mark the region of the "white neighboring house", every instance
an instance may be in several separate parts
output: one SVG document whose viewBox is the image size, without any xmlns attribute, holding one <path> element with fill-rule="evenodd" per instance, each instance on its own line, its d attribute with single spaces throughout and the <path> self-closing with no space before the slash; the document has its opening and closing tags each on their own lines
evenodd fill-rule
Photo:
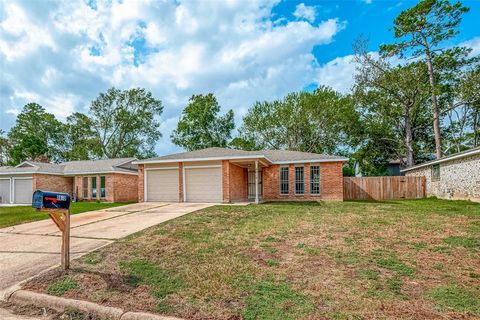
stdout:
<svg viewBox="0 0 480 320">
<path fill-rule="evenodd" d="M 426 183 L 427 195 L 447 199 L 463 199 L 475 201 L 480 201 L 480 147 L 478 147 L 439 159 L 401 170 L 406 176 L 426 176 Z"/>
</svg>

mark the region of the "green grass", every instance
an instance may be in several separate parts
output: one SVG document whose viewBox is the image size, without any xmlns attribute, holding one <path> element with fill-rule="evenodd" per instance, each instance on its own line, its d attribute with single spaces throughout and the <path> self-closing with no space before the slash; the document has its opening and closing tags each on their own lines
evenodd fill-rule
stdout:
<svg viewBox="0 0 480 320">
<path fill-rule="evenodd" d="M 480 285 L 478 281 L 480 260 L 476 247 L 478 235 L 480 216 L 480 205 L 471 202 L 423 199 L 401 201 L 369 202 L 274 203 L 243 206 L 214 206 L 161 224 L 121 240 L 73 262 L 68 275 L 80 285 L 82 290 L 68 290 L 69 297 L 99 302 L 107 305 L 189 319 L 398 319 L 421 317 L 432 319 L 443 318 L 447 309 L 451 318 L 474 319 Z M 58 272 L 35 280 L 31 288 L 45 293 L 51 284 L 65 276 Z"/>
<path fill-rule="evenodd" d="M 291 289 L 287 283 L 276 283 L 271 280 L 260 280 L 243 289 L 246 292 L 250 292 L 246 301 L 246 305 L 243 311 L 243 319 L 248 320 L 263 319 L 268 320 L 287 319 L 295 319 L 309 313 L 313 308 L 313 304 L 310 298 Z"/>
<path fill-rule="evenodd" d="M 450 284 L 437 287 L 427 292 L 427 297 L 433 300 L 440 309 L 445 310 L 449 309 L 451 310 L 463 312 L 469 312 L 480 316 L 480 290 L 478 287 L 476 291 L 471 289 L 465 288 L 455 285 Z"/>
<path fill-rule="evenodd" d="M 0 228 L 6 227 L 23 223 L 47 219 L 48 215 L 42 212 L 38 212 L 34 209 L 29 206 L 18 206 L 6 207 L 0 206 Z M 115 203 L 99 202 L 101 203 L 93 202 L 76 202 L 71 204 L 71 213 L 74 214 L 120 206 L 124 205 L 129 203 Z"/>
<path fill-rule="evenodd" d="M 451 246 L 456 247 L 473 248 L 480 249 L 480 238 L 457 236 L 450 236 L 452 237 L 445 238 L 443 241 Z"/>
<path fill-rule="evenodd" d="M 56 282 L 55 282 L 48 287 L 47 292 L 49 294 L 57 296 L 61 296 L 63 295 L 70 290 L 77 289 L 79 286 L 77 282 L 73 279 L 69 277 L 66 277 Z"/>
<path fill-rule="evenodd" d="M 142 260 L 134 260 L 130 261 L 124 261 L 120 262 L 120 267 L 127 272 L 126 280 L 130 286 L 137 287 L 141 284 L 147 284 L 152 287 L 152 292 L 155 297 L 161 299 L 179 290 L 182 286 L 182 280 L 175 274 L 174 270 L 165 270 L 148 261 Z"/>
</svg>

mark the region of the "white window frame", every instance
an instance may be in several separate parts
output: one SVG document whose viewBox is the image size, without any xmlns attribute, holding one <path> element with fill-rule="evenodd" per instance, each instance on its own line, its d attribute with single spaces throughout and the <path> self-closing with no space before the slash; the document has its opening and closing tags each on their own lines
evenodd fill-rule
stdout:
<svg viewBox="0 0 480 320">
<path fill-rule="evenodd" d="M 305 168 L 302 166 L 296 166 L 295 169 L 295 175 L 294 179 L 295 183 L 295 195 L 304 195 L 305 193 Z M 299 170 L 300 168 L 302 173 L 301 176 L 301 180 L 297 179 L 297 170 Z M 301 188 L 302 192 L 298 192 L 297 187 L 298 186 L 300 186 L 301 184 Z"/>
<path fill-rule="evenodd" d="M 320 165 L 311 165 L 310 168 L 310 194 L 313 195 L 320 195 L 321 191 L 321 176 Z M 314 168 L 318 168 L 318 181 L 315 181 L 312 179 L 313 177 L 314 170 L 311 170 Z M 318 184 L 318 192 L 313 192 L 313 186 L 314 184 Z"/>
<path fill-rule="evenodd" d="M 289 195 L 289 179 L 289 167 L 280 167 L 279 172 L 279 191 L 280 195 Z M 282 184 L 283 184 L 286 183 L 287 187 L 287 192 L 285 193 L 282 192 Z M 287 177 L 286 182 L 283 178 L 282 173 L 284 170 L 285 168 L 286 170 Z"/>
</svg>

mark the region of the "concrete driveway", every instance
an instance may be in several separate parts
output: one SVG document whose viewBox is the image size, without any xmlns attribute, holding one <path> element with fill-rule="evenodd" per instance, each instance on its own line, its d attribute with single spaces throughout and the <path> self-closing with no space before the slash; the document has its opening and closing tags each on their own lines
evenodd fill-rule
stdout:
<svg viewBox="0 0 480 320">
<path fill-rule="evenodd" d="M 76 258 L 126 236 L 163 222 L 213 205 L 204 203 L 139 203 L 120 207 L 82 213 L 71 216 L 71 259 Z M 39 221 L 0 229 L 0 292 L 43 271 L 60 264 L 61 234 L 51 220 Z"/>
</svg>

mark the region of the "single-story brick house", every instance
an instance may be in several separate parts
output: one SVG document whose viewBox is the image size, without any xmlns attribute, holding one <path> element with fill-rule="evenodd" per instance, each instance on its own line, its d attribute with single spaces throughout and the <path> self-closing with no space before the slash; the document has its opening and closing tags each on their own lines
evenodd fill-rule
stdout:
<svg viewBox="0 0 480 320">
<path fill-rule="evenodd" d="M 137 201 L 138 187 L 138 178 L 137 165 L 133 164 L 134 158 L 97 160 L 87 161 L 71 161 L 58 164 L 28 161 L 23 162 L 16 166 L 8 166 L 0 167 L 0 203 L 7 204 L 31 204 L 32 192 L 38 189 L 48 191 L 65 192 L 76 196 L 78 200 L 117 202 Z"/>
<path fill-rule="evenodd" d="M 443 158 L 407 168 L 402 170 L 405 176 L 426 176 L 426 191 L 428 196 L 434 196 L 447 199 L 467 199 L 475 201 L 480 201 L 480 147 L 451 155 Z"/>
<path fill-rule="evenodd" d="M 235 202 L 269 200 L 343 200 L 343 175 L 342 171 L 343 163 L 347 159 L 343 157 L 302 152 L 274 150 L 248 151 L 220 148 L 209 148 L 201 150 L 180 153 L 132 162 L 138 165 L 139 177 L 138 182 L 139 202 L 154 201 L 207 202 Z"/>
</svg>

